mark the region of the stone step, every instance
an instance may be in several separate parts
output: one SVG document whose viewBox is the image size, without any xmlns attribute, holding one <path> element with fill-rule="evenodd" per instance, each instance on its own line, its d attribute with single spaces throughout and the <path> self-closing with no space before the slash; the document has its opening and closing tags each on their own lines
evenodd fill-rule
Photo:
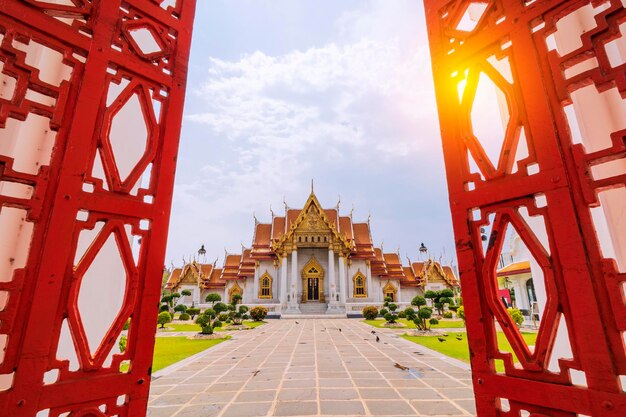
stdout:
<svg viewBox="0 0 626 417">
<path fill-rule="evenodd" d="M 303 303 L 299 305 L 299 308 L 302 314 L 323 314 L 326 312 L 327 308 L 327 304 L 325 303 Z"/>
</svg>

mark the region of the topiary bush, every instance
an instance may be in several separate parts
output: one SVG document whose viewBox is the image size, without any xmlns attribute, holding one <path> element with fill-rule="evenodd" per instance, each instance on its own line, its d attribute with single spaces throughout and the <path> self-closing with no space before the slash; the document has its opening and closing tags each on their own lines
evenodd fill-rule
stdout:
<svg viewBox="0 0 626 417">
<path fill-rule="evenodd" d="M 463 319 L 461 320 L 465 321 L 464 306 L 460 305 L 456 312 L 458 318 Z"/>
<path fill-rule="evenodd" d="M 120 353 L 124 353 L 126 351 L 128 342 L 128 339 L 126 335 L 122 335 L 119 340 L 118 345 L 120 352 Z"/>
<path fill-rule="evenodd" d="M 435 318 L 431 318 L 429 321 L 429 324 L 432 325 L 437 325 L 439 322 L 440 321 Z"/>
<path fill-rule="evenodd" d="M 520 310 L 516 308 L 508 308 L 507 311 L 516 325 L 519 327 L 521 326 L 524 320 L 524 318 Z"/>
<path fill-rule="evenodd" d="M 378 317 L 379 313 L 377 307 L 373 306 L 367 306 L 363 308 L 362 313 L 363 317 L 367 320 L 374 320 Z"/>
<path fill-rule="evenodd" d="M 190 315 L 192 320 L 199 314 L 201 310 L 198 308 L 188 308 L 186 311 L 186 313 Z"/>
<path fill-rule="evenodd" d="M 379 312 L 380 316 L 385 317 L 386 314 L 390 312 L 389 311 L 387 308 L 381 308 Z"/>
<path fill-rule="evenodd" d="M 396 323 L 397 316 L 396 315 L 391 313 L 386 313 L 384 317 L 387 322 L 387 323 L 392 324 Z"/>
<path fill-rule="evenodd" d="M 159 308 L 159 312 L 169 312 L 169 306 L 166 304 L 162 304 Z"/>
<path fill-rule="evenodd" d="M 179 304 L 174 307 L 174 311 L 183 313 L 187 310 L 187 306 L 183 304 Z"/>
<path fill-rule="evenodd" d="M 453 313 L 451 311 L 448 311 L 444 312 L 442 316 L 447 319 L 452 319 L 453 317 Z"/>
<path fill-rule="evenodd" d="M 219 321 L 224 322 L 228 321 L 229 317 L 227 313 L 221 313 L 220 315 L 219 313 L 218 320 L 221 320 Z"/>
<path fill-rule="evenodd" d="M 249 310 L 250 316 L 254 321 L 263 321 L 266 317 L 268 313 L 268 309 L 262 306 L 256 306 Z"/>
<path fill-rule="evenodd" d="M 406 318 L 406 315 L 404 311 L 400 311 L 397 315 L 398 318 L 402 319 Z"/>
<path fill-rule="evenodd" d="M 172 319 L 172 317 L 169 312 L 165 311 L 159 313 L 157 321 L 160 326 L 160 328 L 164 328 L 165 324 L 169 323 Z"/>
<path fill-rule="evenodd" d="M 179 320 L 183 321 L 187 321 L 190 320 L 191 316 L 188 313 L 184 312 L 179 316 Z"/>
</svg>

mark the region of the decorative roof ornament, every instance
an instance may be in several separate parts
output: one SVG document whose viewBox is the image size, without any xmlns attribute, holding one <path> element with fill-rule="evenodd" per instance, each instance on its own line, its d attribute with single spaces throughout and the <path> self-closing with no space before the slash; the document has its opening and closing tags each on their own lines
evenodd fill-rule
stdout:
<svg viewBox="0 0 626 417">
<path fill-rule="evenodd" d="M 275 215 L 272 208 L 272 207 L 271 203 L 269 208 L 272 218 L 272 220 L 275 216 Z"/>
<path fill-rule="evenodd" d="M 338 200 L 336 206 L 337 211 L 339 212 L 340 205 L 341 201 L 341 197 L 339 193 L 338 194 Z"/>
<path fill-rule="evenodd" d="M 314 194 L 314 180 L 312 177 L 311 182 L 311 194 Z"/>
</svg>

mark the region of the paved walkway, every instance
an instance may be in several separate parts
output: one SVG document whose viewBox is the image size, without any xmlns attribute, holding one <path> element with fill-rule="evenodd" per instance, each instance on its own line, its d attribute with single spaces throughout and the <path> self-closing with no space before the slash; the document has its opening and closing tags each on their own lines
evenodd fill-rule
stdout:
<svg viewBox="0 0 626 417">
<path fill-rule="evenodd" d="M 475 412 L 469 371 L 442 357 L 403 339 L 387 329 L 375 329 L 356 320 L 340 320 L 309 319 L 305 320 L 274 320 L 252 331 L 241 332 L 232 339 L 209 350 L 174 371 L 155 379 L 152 384 L 148 417 L 213 417 L 284 416 L 395 416 L 420 415 L 473 416 Z M 376 342 L 372 329 L 380 336 L 380 342 Z"/>
</svg>

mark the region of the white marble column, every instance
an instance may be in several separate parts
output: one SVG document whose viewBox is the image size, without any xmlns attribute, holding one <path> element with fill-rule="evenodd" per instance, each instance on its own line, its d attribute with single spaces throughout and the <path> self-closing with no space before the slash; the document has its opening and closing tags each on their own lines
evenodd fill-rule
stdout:
<svg viewBox="0 0 626 417">
<path fill-rule="evenodd" d="M 257 266 L 256 265 L 253 280 L 253 292 L 251 299 L 255 304 L 261 302 L 258 298 L 259 290 L 259 267 Z"/>
<path fill-rule="evenodd" d="M 368 262 L 366 269 L 366 290 L 367 298 L 368 300 L 372 300 L 372 292 L 373 288 L 372 287 L 372 283 L 371 268 L 369 263 Z"/>
<path fill-rule="evenodd" d="M 330 304 L 337 304 L 336 292 L 337 292 L 335 275 L 334 260 L 334 252 L 332 248 L 329 248 L 328 255 L 328 271 L 329 293 L 329 298 Z"/>
<path fill-rule="evenodd" d="M 338 268 L 339 276 L 339 281 L 340 303 L 345 309 L 347 285 L 346 284 L 347 279 L 346 278 L 346 263 L 345 265 L 346 260 L 344 255 L 340 252 L 338 262 L 339 260 L 339 270 Z"/>
<path fill-rule="evenodd" d="M 286 253 L 283 257 L 282 255 L 280 260 L 281 264 L 280 275 L 279 277 L 280 283 L 280 300 L 281 312 L 287 301 L 287 257 Z"/>
<path fill-rule="evenodd" d="M 298 305 L 297 294 L 298 266 L 298 262 L 297 249 L 294 249 L 291 254 L 291 273 L 289 279 L 288 285 L 289 291 L 288 289 L 289 296 L 288 307 L 286 311 L 287 314 L 299 314 L 300 312 Z"/>
</svg>

